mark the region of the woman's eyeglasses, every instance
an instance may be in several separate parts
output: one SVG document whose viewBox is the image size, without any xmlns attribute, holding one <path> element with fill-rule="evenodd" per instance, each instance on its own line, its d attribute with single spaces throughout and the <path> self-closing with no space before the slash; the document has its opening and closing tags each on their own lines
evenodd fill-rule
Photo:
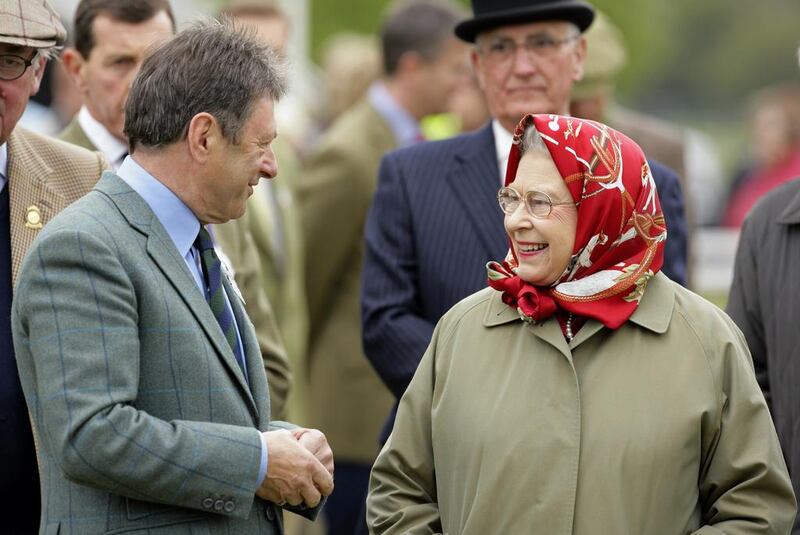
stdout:
<svg viewBox="0 0 800 535">
<path fill-rule="evenodd" d="M 528 212 L 535 218 L 547 218 L 550 214 L 553 206 L 575 204 L 574 201 L 562 202 L 553 202 L 551 198 L 544 192 L 533 190 L 529 190 L 522 196 L 515 190 L 509 187 L 503 187 L 498 191 L 497 196 L 498 203 L 503 212 L 508 215 L 514 214 L 523 199 Z"/>
</svg>

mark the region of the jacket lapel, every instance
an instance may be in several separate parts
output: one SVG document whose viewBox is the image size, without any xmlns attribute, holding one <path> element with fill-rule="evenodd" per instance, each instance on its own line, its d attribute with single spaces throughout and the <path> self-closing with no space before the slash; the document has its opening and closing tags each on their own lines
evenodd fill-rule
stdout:
<svg viewBox="0 0 800 535">
<path fill-rule="evenodd" d="M 40 228 L 44 225 L 66 206 L 67 200 L 58 190 L 53 188 L 49 181 L 53 173 L 52 169 L 30 145 L 23 135 L 15 130 L 8 139 L 8 182 L 10 202 L 10 217 L 12 260 L 12 278 L 14 282 L 26 252 L 37 235 Z"/>
<path fill-rule="evenodd" d="M 146 250 L 153 262 L 170 282 L 189 308 L 235 379 L 248 403 L 254 417 L 258 419 L 258 411 L 244 376 L 208 304 L 199 290 L 192 275 L 168 234 L 144 200 L 122 180 L 112 172 L 106 172 L 96 187 L 97 190 L 109 196 L 131 226 L 147 237 Z M 226 285 L 226 291 L 230 291 L 230 287 Z M 232 303 L 235 298 L 229 298 Z"/>
<path fill-rule="evenodd" d="M 249 385 L 248 392 L 254 401 L 254 406 L 257 407 L 266 405 L 267 409 L 266 413 L 255 412 L 259 419 L 259 425 L 267 426 L 270 418 L 268 383 L 266 379 L 264 361 L 254 328 L 247 314 L 238 288 L 234 288 L 235 282 L 232 276 L 228 277 L 227 272 L 223 277 L 223 287 L 229 299 L 240 335 L 245 358 L 245 363 L 249 379 Z"/>
<path fill-rule="evenodd" d="M 502 216 L 496 200 L 496 193 L 500 186 L 500 180 L 491 123 L 465 140 L 462 151 L 455 155 L 455 164 L 447 175 L 446 180 L 465 211 L 467 218 L 474 227 L 486 251 L 486 258 L 496 256 L 498 250 L 502 251 L 506 242 Z"/>
</svg>

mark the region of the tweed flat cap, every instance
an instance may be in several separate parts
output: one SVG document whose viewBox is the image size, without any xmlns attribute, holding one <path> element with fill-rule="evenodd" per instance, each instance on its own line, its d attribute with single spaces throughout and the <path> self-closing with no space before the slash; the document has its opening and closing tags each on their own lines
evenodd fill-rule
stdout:
<svg viewBox="0 0 800 535">
<path fill-rule="evenodd" d="M 54 9 L 50 5 L 47 0 L 0 0 L 0 42 L 36 48 L 46 48 L 62 45 L 66 38 L 66 31 Z"/>
</svg>

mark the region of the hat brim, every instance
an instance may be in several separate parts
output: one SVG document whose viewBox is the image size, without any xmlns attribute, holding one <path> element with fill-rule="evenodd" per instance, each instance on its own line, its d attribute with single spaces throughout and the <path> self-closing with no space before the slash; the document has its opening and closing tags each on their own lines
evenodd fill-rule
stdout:
<svg viewBox="0 0 800 535">
<path fill-rule="evenodd" d="M 61 46 L 64 43 L 53 39 L 39 39 L 4 35 L 0 35 L 0 43 L 27 47 L 39 49 L 40 48 L 48 48 Z"/>
<path fill-rule="evenodd" d="M 477 35 L 484 31 L 503 26 L 529 23 L 543 21 L 565 21 L 575 23 L 582 33 L 593 23 L 595 13 L 592 7 L 582 2 L 576 1 L 552 5 L 534 6 L 497 12 L 490 15 L 485 15 L 463 21 L 454 28 L 456 36 L 465 41 L 474 43 Z"/>
</svg>

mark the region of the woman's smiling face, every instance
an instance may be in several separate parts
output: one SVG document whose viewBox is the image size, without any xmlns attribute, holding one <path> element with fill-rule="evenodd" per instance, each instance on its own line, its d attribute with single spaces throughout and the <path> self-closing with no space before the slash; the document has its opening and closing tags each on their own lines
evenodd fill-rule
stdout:
<svg viewBox="0 0 800 535">
<path fill-rule="evenodd" d="M 533 217 L 522 201 L 514 212 L 505 216 L 504 224 L 519 264 L 517 274 L 523 280 L 537 286 L 549 286 L 558 280 L 568 266 L 573 250 L 577 226 L 577 210 L 567 186 L 549 155 L 539 151 L 530 151 L 521 158 L 515 179 L 509 186 L 523 198 L 527 192 L 532 190 L 546 193 L 554 204 L 548 217 L 544 218 Z M 570 204 L 555 205 L 566 202 Z"/>
</svg>

